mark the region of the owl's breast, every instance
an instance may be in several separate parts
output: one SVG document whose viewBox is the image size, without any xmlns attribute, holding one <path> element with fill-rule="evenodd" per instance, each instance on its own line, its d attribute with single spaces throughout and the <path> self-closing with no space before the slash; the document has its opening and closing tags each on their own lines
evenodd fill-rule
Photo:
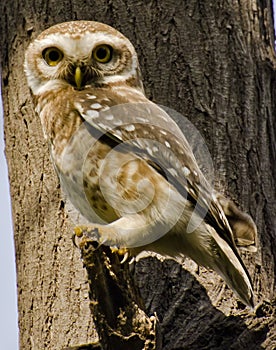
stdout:
<svg viewBox="0 0 276 350">
<path fill-rule="evenodd" d="M 101 177 L 102 167 L 104 167 L 105 160 L 111 149 L 108 145 L 98 140 L 92 136 L 83 123 L 77 131 L 73 134 L 60 154 L 55 152 L 55 148 L 51 146 L 51 155 L 59 176 L 63 190 L 69 198 L 72 203 L 90 222 L 106 224 L 118 219 L 119 215 L 115 211 L 102 191 Z"/>
<path fill-rule="evenodd" d="M 48 141 L 52 160 L 61 182 L 62 189 L 75 207 L 90 221 L 96 223 L 108 223 L 116 220 L 118 216 L 105 198 L 100 188 L 100 172 L 101 166 L 106 156 L 110 150 L 109 146 L 97 140 L 97 136 L 90 133 L 87 129 L 81 116 L 72 103 L 74 90 L 68 88 L 58 92 L 59 93 L 50 92 L 41 96 L 38 100 L 36 109 L 40 117 L 45 137 Z"/>
</svg>

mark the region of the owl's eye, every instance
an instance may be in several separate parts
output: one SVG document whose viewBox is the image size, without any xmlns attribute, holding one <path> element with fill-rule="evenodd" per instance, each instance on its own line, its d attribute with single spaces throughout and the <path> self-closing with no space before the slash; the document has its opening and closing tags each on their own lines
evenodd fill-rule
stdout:
<svg viewBox="0 0 276 350">
<path fill-rule="evenodd" d="M 102 63 L 108 63 L 112 58 L 112 56 L 113 50 L 111 46 L 102 44 L 96 47 L 93 52 L 93 57 L 97 62 Z"/>
<path fill-rule="evenodd" d="M 58 49 L 54 47 L 49 47 L 51 48 L 45 48 L 47 49 L 43 50 L 42 55 L 44 59 L 49 66 L 55 66 L 61 61 L 63 57 L 63 53 Z"/>
</svg>

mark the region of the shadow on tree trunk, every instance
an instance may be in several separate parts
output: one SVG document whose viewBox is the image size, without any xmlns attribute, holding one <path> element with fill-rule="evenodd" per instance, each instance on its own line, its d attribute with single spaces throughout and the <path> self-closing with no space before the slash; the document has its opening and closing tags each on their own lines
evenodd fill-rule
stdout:
<svg viewBox="0 0 276 350">
<path fill-rule="evenodd" d="M 137 262 L 137 267 L 136 282 L 139 287 L 143 299 L 146 300 L 146 312 L 150 315 L 156 312 L 160 322 L 160 329 L 162 336 L 163 350 L 185 350 L 208 349 L 212 350 L 233 349 L 251 349 L 253 350 L 264 349 L 261 345 L 265 339 L 269 330 L 267 318 L 271 316 L 275 309 L 270 303 L 264 303 L 257 308 L 256 314 L 248 312 L 242 304 L 238 303 L 241 309 L 238 312 L 241 316 L 227 316 L 213 306 L 204 287 L 200 284 L 192 274 L 186 270 L 178 263 L 172 260 L 166 260 L 162 262 L 155 258 L 150 257 Z M 255 326 L 250 325 L 250 329 L 246 324 L 246 320 L 256 318 L 255 322 Z M 147 271 L 145 279 L 143 270 Z M 269 322 L 275 322 L 272 317 Z"/>
<path fill-rule="evenodd" d="M 272 320 L 273 306 L 268 303 L 264 303 L 258 307 L 256 313 L 250 312 L 239 302 L 239 316 L 227 316 L 212 305 L 205 289 L 190 272 L 184 269 L 182 265 L 172 260 L 161 261 L 154 257 L 147 257 L 140 260 L 133 265 L 129 265 L 129 260 L 121 264 L 119 255 L 104 245 L 97 247 L 97 243 L 86 239 L 80 246 L 83 262 L 88 274 L 88 279 L 90 290 L 90 304 L 92 316 L 100 339 L 99 343 L 71 347 L 65 349 L 76 350 L 103 349 L 114 350 L 138 350 L 142 349 L 185 350 L 208 349 L 212 350 L 235 349 L 250 349 L 258 350 L 265 349 L 261 346 L 269 332 L 268 319 Z M 248 328 L 246 321 L 255 318 L 259 320 L 253 323 Z M 262 317 L 265 322 L 260 322 Z"/>
</svg>

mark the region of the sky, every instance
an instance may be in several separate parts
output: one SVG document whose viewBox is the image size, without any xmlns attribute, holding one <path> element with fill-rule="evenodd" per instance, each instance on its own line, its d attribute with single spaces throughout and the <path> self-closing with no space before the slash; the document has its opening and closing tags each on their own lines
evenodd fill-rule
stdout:
<svg viewBox="0 0 276 350">
<path fill-rule="evenodd" d="M 17 305 L 16 285 L 15 262 L 15 258 L 13 236 L 11 214 L 11 205 L 10 201 L 8 177 L 6 159 L 4 153 L 3 119 L 3 111 L 0 100 L 0 229 L 0 281 L 2 281 L 0 291 L 0 339 L 1 349 L 6 350 L 18 350 L 18 328 Z M 276 13 L 276 0 L 273 0 L 273 5 L 274 13 Z"/>
<path fill-rule="evenodd" d="M 6 160 L 4 154 L 3 120 L 3 115 L 2 106 L 0 102 L 0 229 L 0 279 L 1 283 L 0 292 L 0 339 L 1 349 L 6 350 L 14 350 L 18 349 L 18 345 L 17 306 L 15 267 L 15 258 L 12 227 L 11 212 L 11 205 L 10 201 L 8 177 Z"/>
</svg>

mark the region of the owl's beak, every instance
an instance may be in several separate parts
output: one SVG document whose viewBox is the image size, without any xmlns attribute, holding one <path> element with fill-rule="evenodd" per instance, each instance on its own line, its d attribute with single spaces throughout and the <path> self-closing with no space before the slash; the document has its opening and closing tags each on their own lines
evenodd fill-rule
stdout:
<svg viewBox="0 0 276 350">
<path fill-rule="evenodd" d="M 76 66 L 75 74 L 74 76 L 76 85 L 78 89 L 80 89 L 82 85 L 83 78 L 83 74 L 79 66 L 77 68 Z"/>
</svg>

